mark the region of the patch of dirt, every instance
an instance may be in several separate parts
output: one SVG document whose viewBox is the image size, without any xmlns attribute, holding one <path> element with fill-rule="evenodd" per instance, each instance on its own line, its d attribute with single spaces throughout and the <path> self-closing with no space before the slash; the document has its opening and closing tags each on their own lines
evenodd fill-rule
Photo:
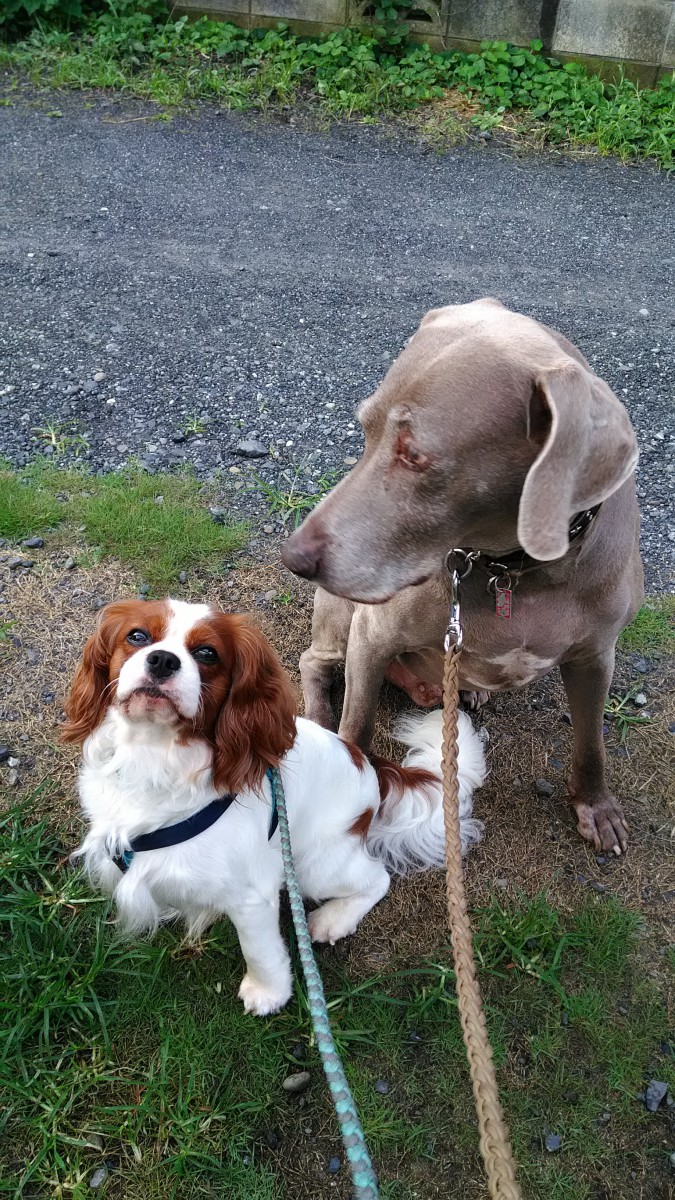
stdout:
<svg viewBox="0 0 675 1200">
<path fill-rule="evenodd" d="M 532 895 L 544 890 L 562 911 L 576 907 L 584 890 L 615 896 L 643 914 L 646 930 L 645 969 L 661 980 L 664 949 L 674 941 L 675 854 L 674 738 L 668 727 L 675 718 L 675 664 L 654 659 L 641 684 L 647 693 L 652 723 L 630 730 L 625 751 L 613 726 L 607 735 L 610 782 L 623 803 L 632 831 L 628 856 L 600 861 L 577 833 L 564 782 L 571 755 L 571 730 L 564 718 L 566 703 L 557 673 L 519 693 L 496 695 L 475 721 L 489 732 L 489 778 L 475 799 L 476 812 L 486 823 L 485 841 L 467 859 L 467 887 L 473 908 L 488 903 L 495 893 Z M 75 787 L 78 753 L 57 740 L 62 700 L 84 642 L 94 626 L 99 602 L 135 593 L 131 573 L 114 562 L 64 570 L 66 550 L 35 552 L 36 567 L 26 572 L 5 572 L 5 619 L 13 621 L 6 643 L 0 643 L 0 739 L 21 762 L 17 769 L 0 766 L 0 783 L 15 780 L 5 791 L 5 803 L 15 802 L 51 781 L 33 800 L 34 810 L 48 813 L 73 846 L 81 834 Z M 334 948 L 321 947 L 323 959 L 341 963 L 353 980 L 427 957 L 449 956 L 443 876 L 436 871 L 395 882 L 385 902 L 366 918 L 355 936 Z M 191 584 L 190 598 L 208 599 L 228 609 L 251 612 L 278 651 L 299 689 L 298 658 L 310 639 L 313 588 L 274 564 L 252 564 L 244 560 L 226 578 Z M 282 1152 L 268 1152 L 294 1200 L 349 1196 L 348 1179 L 325 1177 L 325 1161 L 339 1148 L 331 1117 L 322 1105 L 313 1108 L 314 1143 L 309 1146 L 294 1118 Z M 382 694 L 376 744 L 378 752 L 398 758 L 400 749 L 391 736 L 392 722 L 409 701 L 389 685 Z M 619 691 L 638 678 L 632 655 L 621 658 L 614 687 Z M 551 798 L 538 796 L 534 780 L 544 777 L 556 787 Z M 419 1196 L 442 1196 L 434 1181 L 419 1181 Z M 478 1168 L 473 1195 L 484 1195 Z"/>
</svg>

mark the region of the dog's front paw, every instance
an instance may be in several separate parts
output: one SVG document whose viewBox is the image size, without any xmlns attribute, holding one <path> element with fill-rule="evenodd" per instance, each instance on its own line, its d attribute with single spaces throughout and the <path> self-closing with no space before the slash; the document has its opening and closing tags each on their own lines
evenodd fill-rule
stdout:
<svg viewBox="0 0 675 1200">
<path fill-rule="evenodd" d="M 618 856 L 628 848 L 628 826 L 624 818 L 620 803 L 607 791 L 597 796 L 570 796 L 576 812 L 578 830 L 582 837 L 593 844 L 596 851 L 612 852 Z"/>
<path fill-rule="evenodd" d="M 286 1005 L 292 994 L 292 984 L 290 978 L 281 980 L 274 984 L 263 984 L 247 972 L 242 981 L 238 994 L 244 1005 L 245 1011 L 260 1016 L 264 1016 L 278 1011 Z"/>
<path fill-rule="evenodd" d="M 308 925 L 312 941 L 333 944 L 337 941 L 354 933 L 358 925 L 360 913 L 354 911 L 354 906 L 350 901 L 337 899 L 328 902 L 312 912 L 308 917 Z"/>
</svg>

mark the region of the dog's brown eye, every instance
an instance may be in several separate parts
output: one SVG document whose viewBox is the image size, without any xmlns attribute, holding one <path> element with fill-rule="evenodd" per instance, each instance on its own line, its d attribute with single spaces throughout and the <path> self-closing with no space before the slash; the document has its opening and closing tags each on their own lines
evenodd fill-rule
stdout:
<svg viewBox="0 0 675 1200">
<path fill-rule="evenodd" d="M 151 643 L 152 639 L 148 631 L 141 629 L 134 629 L 126 635 L 126 641 L 133 646 L 140 647 Z"/>
<path fill-rule="evenodd" d="M 417 448 L 414 443 L 410 431 L 404 430 L 399 434 L 396 446 L 395 453 L 396 459 L 404 466 L 417 470 L 423 470 L 430 465 L 430 457 Z"/>
<path fill-rule="evenodd" d="M 193 657 L 199 662 L 205 665 L 214 665 L 218 660 L 218 656 L 216 651 L 210 646 L 205 645 L 198 647 L 192 651 Z"/>
</svg>

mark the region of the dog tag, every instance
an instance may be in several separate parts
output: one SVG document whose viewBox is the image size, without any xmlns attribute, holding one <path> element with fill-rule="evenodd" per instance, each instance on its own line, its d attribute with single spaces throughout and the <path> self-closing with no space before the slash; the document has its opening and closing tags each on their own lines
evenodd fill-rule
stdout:
<svg viewBox="0 0 675 1200">
<path fill-rule="evenodd" d="M 512 590 L 509 588 L 505 588 L 495 587 L 496 609 L 496 615 L 507 619 L 511 617 L 512 595 Z"/>
</svg>

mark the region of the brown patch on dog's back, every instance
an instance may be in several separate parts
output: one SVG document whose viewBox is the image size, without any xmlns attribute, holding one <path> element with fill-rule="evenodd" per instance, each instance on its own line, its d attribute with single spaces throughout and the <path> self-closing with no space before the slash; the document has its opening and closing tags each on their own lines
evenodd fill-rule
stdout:
<svg viewBox="0 0 675 1200">
<path fill-rule="evenodd" d="M 359 815 L 348 829 L 348 833 L 358 837 L 365 841 L 375 814 L 373 810 L 369 808 Z"/>
<path fill-rule="evenodd" d="M 432 772 L 423 768 L 413 767 L 404 767 L 387 759 L 371 754 L 369 758 L 377 776 L 380 794 L 381 803 L 385 802 L 391 794 L 392 799 L 398 799 L 404 790 L 436 788 L 439 783 L 439 777 Z"/>
</svg>

